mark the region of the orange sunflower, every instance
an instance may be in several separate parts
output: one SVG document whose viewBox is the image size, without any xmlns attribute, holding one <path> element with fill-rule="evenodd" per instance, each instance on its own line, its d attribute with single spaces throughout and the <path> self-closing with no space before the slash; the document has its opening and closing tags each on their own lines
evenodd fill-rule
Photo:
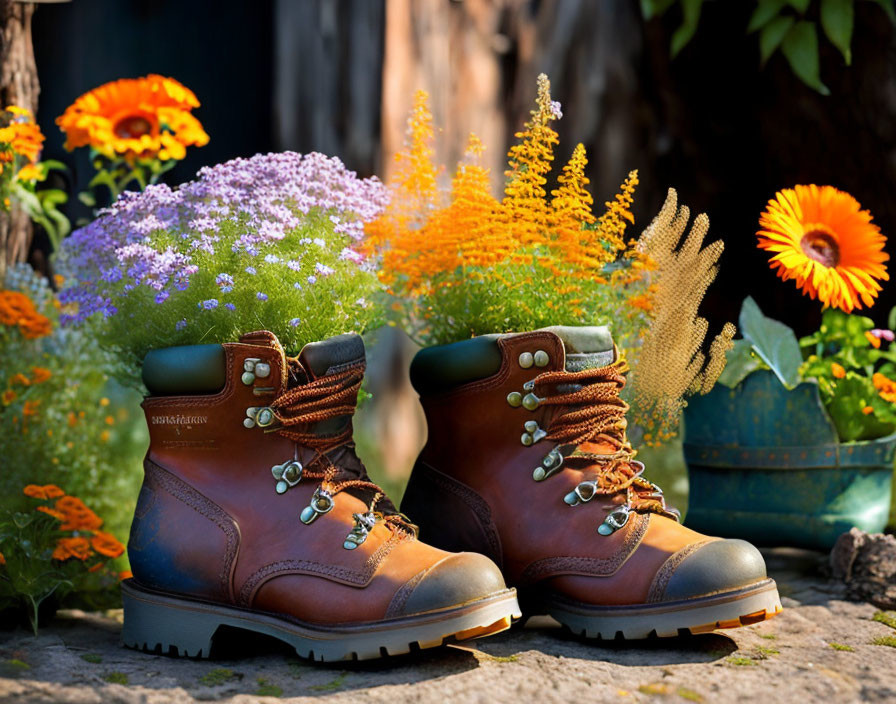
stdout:
<svg viewBox="0 0 896 704">
<path fill-rule="evenodd" d="M 827 307 L 837 307 L 848 313 L 864 306 L 871 306 L 881 289 L 879 281 L 889 279 L 885 264 L 889 257 L 883 250 L 886 239 L 872 220 L 870 212 L 862 209 L 858 201 L 849 194 L 830 186 L 813 185 L 780 190 L 760 217 L 759 247 L 774 253 L 770 265 L 784 281 L 794 279 L 798 288 Z"/>
<path fill-rule="evenodd" d="M 56 121 L 67 137 L 66 148 L 70 150 L 87 145 L 109 158 L 122 157 L 130 160 L 159 158 L 164 161 L 184 158 L 187 146 L 204 146 L 210 140 L 201 124 L 190 112 L 200 104 L 194 93 L 174 79 L 156 75 L 150 75 L 144 78 L 118 80 L 100 86 L 79 97 Z"/>
</svg>

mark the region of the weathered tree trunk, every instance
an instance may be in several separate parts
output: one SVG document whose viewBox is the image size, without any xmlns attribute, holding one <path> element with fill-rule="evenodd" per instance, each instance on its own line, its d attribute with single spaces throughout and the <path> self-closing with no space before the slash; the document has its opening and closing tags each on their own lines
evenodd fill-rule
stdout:
<svg viewBox="0 0 896 704">
<path fill-rule="evenodd" d="M 311 1 L 278 0 L 274 9 L 276 51 L 274 57 L 274 143 L 278 149 L 308 151 L 312 149 L 341 157 L 349 167 L 366 176 L 376 172 L 379 159 L 380 101 L 383 43 L 384 7 L 382 0 L 319 0 Z"/>
<path fill-rule="evenodd" d="M 32 46 L 31 23 L 34 7 L 31 3 L 22 3 L 9 0 L 0 0 L 0 99 L 0 108 L 15 104 L 36 113 L 39 88 L 36 65 Z M 0 282 L 9 265 L 26 259 L 33 234 L 32 225 L 27 215 L 14 206 L 10 212 L 0 212 Z"/>
<path fill-rule="evenodd" d="M 486 146 L 485 163 L 497 174 L 503 173 L 504 151 L 507 125 L 504 108 L 502 60 L 510 44 L 501 27 L 509 7 L 519 4 L 518 0 L 467 0 L 463 2 L 447 2 L 443 0 L 387 0 L 382 101 L 382 174 L 388 179 L 394 167 L 392 156 L 404 143 L 406 122 L 416 91 L 425 90 L 429 95 L 435 125 L 440 130 L 436 142 L 436 160 L 450 169 L 461 159 L 471 132 L 481 138 Z"/>
</svg>

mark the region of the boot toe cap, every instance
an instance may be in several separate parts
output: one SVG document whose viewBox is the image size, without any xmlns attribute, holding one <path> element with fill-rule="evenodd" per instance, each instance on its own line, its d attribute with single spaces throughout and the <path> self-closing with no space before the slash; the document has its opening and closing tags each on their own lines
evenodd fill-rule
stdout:
<svg viewBox="0 0 896 704">
<path fill-rule="evenodd" d="M 478 553 L 457 553 L 446 557 L 417 576 L 404 589 L 411 590 L 395 615 L 400 616 L 416 614 L 458 606 L 505 590 L 506 586 L 501 572 L 492 560 Z"/>
<path fill-rule="evenodd" d="M 767 578 L 765 562 L 759 551 L 751 544 L 742 540 L 726 539 L 709 542 L 690 553 L 674 569 L 661 595 L 660 601 L 675 601 L 689 599 L 739 589 L 761 581 Z"/>
</svg>

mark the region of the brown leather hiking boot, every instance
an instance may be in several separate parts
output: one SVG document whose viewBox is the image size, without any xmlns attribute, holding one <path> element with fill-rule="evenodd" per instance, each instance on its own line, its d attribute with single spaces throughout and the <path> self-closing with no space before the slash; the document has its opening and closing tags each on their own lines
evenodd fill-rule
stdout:
<svg viewBox="0 0 896 704">
<path fill-rule="evenodd" d="M 677 512 L 665 506 L 661 490 L 641 476 L 644 466 L 635 459 L 625 437 L 625 404 L 618 395 L 625 382 L 608 329 L 555 327 L 528 333 L 482 337 L 420 351 L 412 364 L 411 377 L 425 411 L 430 435 L 414 469 L 402 503 L 402 510 L 419 522 L 422 538 L 446 550 L 476 550 L 496 560 L 509 584 L 519 588 L 525 616 L 548 613 L 575 633 L 596 638 L 667 636 L 741 626 L 768 619 L 782 609 L 774 581 L 767 578 L 763 558 L 748 542 L 710 538 L 680 525 Z"/>
<path fill-rule="evenodd" d="M 364 346 L 358 335 L 345 335 L 305 346 L 299 358 L 287 358 L 273 333 L 258 332 L 243 336 L 239 343 L 172 348 L 150 352 L 144 363 L 144 380 L 151 394 L 143 403 L 150 431 L 150 447 L 128 548 L 134 578 L 122 583 L 124 606 L 123 642 L 128 646 L 207 657 L 217 628 L 227 626 L 268 634 L 291 644 L 299 655 L 319 660 L 364 659 L 440 645 L 444 640 L 476 637 L 504 630 L 519 611 L 514 590 L 507 589 L 498 568 L 481 554 L 450 554 L 417 541 L 415 529 L 369 479 L 353 448 L 351 419 L 364 370 Z"/>
</svg>

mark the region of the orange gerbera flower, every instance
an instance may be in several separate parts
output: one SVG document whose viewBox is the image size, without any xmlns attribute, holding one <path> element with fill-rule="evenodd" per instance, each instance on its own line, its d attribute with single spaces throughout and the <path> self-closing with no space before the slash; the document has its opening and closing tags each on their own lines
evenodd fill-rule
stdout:
<svg viewBox="0 0 896 704">
<path fill-rule="evenodd" d="M 59 539 L 55 548 L 52 554 L 53 559 L 62 561 L 67 560 L 73 557 L 83 561 L 87 559 L 92 553 L 90 543 L 87 538 L 81 537 L 65 537 Z"/>
<path fill-rule="evenodd" d="M 90 541 L 91 545 L 96 552 L 102 555 L 112 558 L 118 558 L 125 550 L 124 545 L 117 540 L 113 535 L 100 531 L 96 531 Z"/>
<path fill-rule="evenodd" d="M 885 264 L 889 257 L 883 250 L 886 239 L 875 224 L 869 211 L 863 210 L 854 197 L 831 186 L 798 185 L 793 189 L 785 189 L 777 193 L 760 217 L 759 247 L 774 253 L 770 265 L 783 280 L 794 279 L 798 287 L 812 298 L 820 300 L 825 306 L 837 307 L 848 313 L 863 306 L 871 306 L 881 289 L 879 281 L 889 279 Z"/>
<path fill-rule="evenodd" d="M 210 140 L 199 121 L 191 114 L 191 110 L 200 104 L 194 93 L 174 79 L 156 75 L 150 75 L 144 78 L 118 80 L 100 86 L 79 97 L 56 121 L 67 137 L 66 148 L 70 150 L 87 145 L 109 158 L 122 157 L 130 160 L 158 158 L 164 160 L 184 158 L 187 146 L 204 146 Z"/>
</svg>

